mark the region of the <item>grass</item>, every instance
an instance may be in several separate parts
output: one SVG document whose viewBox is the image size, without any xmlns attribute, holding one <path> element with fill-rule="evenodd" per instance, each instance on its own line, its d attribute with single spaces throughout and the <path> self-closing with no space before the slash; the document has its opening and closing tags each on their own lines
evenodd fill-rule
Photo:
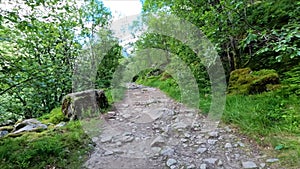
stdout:
<svg viewBox="0 0 300 169">
<path fill-rule="evenodd" d="M 37 169 L 49 167 L 50 168 L 72 169 L 81 168 L 88 155 L 92 148 L 92 141 L 84 131 L 80 122 L 78 121 L 67 122 L 66 126 L 55 128 L 54 125 L 49 125 L 48 130 L 38 133 L 32 132 L 26 133 L 19 137 L 14 138 L 10 137 L 7 137 L 0 139 L 0 169 L 24 169 L 26 168 Z M 40 118 L 44 123 L 47 122 L 55 124 L 59 123 L 63 118 L 60 108 L 52 110 L 51 113 Z"/>
<path fill-rule="evenodd" d="M 253 95 L 226 95 L 226 107 L 222 117 L 223 123 L 230 125 L 239 129 L 240 133 L 255 141 L 272 156 L 280 158 L 280 166 L 287 168 L 299 168 L 300 164 L 300 101 L 297 96 L 280 89 L 279 90 Z M 147 78 L 138 78 L 137 83 L 145 85 L 159 88 L 169 96 L 178 101 L 180 101 L 180 90 L 175 80 L 171 78 L 162 80 L 160 76 L 151 76 Z M 200 93 L 200 99 L 199 108 L 205 113 L 209 111 L 210 105 L 210 97 Z"/>
</svg>

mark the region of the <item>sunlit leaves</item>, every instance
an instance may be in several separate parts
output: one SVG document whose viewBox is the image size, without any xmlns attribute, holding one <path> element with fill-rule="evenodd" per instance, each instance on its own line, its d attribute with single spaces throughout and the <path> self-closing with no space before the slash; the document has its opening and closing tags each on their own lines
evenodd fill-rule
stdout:
<svg viewBox="0 0 300 169">
<path fill-rule="evenodd" d="M 23 5 L 17 7 L 11 11 L 1 11 L 1 19 L 0 42 L 1 59 L 0 76 L 0 95 L 6 95 L 9 102 L 14 103 L 12 108 L 11 104 L 2 104 L 6 112 L 17 113 L 26 117 L 37 116 L 41 114 L 46 113 L 59 104 L 63 96 L 72 91 L 71 90 L 72 77 L 74 62 L 82 49 L 82 42 L 78 41 L 80 35 L 82 36 L 89 35 L 94 31 L 107 24 L 109 18 L 101 16 L 109 15 L 109 11 L 105 8 L 101 2 L 92 0 L 86 2 L 79 8 L 76 1 L 72 0 L 63 1 L 53 0 L 24 1 Z M 87 27 L 85 21 L 89 18 L 95 18 L 97 22 L 94 22 L 94 29 L 80 29 Z M 24 14 L 24 9 L 32 9 Z M 85 14 L 79 15 L 78 10 Z"/>
</svg>

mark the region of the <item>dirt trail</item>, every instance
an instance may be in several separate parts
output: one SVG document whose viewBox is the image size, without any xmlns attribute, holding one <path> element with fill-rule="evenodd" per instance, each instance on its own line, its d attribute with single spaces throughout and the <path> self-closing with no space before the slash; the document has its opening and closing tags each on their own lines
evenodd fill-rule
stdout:
<svg viewBox="0 0 300 169">
<path fill-rule="evenodd" d="M 278 159 L 275 159 L 262 154 L 253 146 L 247 144 L 245 140 L 234 134 L 229 127 L 220 127 L 213 131 L 207 132 L 201 130 L 205 117 L 199 114 L 196 110 L 188 108 L 180 103 L 174 101 L 168 97 L 158 89 L 131 84 L 126 93 L 126 97 L 120 102 L 115 104 L 116 111 L 108 113 L 100 126 L 101 134 L 92 140 L 97 144 L 96 149 L 89 159 L 85 164 L 85 167 L 93 169 L 155 169 L 221 169 L 262 168 L 279 168 L 277 167 L 271 167 L 271 163 L 276 165 Z"/>
</svg>

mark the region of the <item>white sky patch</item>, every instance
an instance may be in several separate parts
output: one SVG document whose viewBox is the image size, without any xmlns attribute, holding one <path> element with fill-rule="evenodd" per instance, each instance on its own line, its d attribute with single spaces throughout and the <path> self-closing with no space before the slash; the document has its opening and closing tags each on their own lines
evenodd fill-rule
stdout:
<svg viewBox="0 0 300 169">
<path fill-rule="evenodd" d="M 114 20 L 119 19 L 125 16 L 128 16 L 140 14 L 142 9 L 142 5 L 140 1 L 141 0 L 103 0 L 103 4 L 111 10 Z"/>
<path fill-rule="evenodd" d="M 127 53 L 131 53 L 133 49 L 131 45 L 131 43 L 133 43 L 139 39 L 137 37 L 133 37 L 129 29 L 128 29 L 132 22 L 139 19 L 139 15 L 141 14 L 142 9 L 142 5 L 140 1 L 141 0 L 102 0 L 103 4 L 110 9 L 111 12 L 113 17 L 113 22 L 111 26 L 111 28 L 113 31 L 115 36 L 119 38 L 120 45 L 124 47 L 124 49 Z"/>
</svg>

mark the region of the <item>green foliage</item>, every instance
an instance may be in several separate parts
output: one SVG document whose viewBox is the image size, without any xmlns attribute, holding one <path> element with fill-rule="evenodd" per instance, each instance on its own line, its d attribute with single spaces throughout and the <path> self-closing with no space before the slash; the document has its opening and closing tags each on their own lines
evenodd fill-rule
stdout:
<svg viewBox="0 0 300 169">
<path fill-rule="evenodd" d="M 284 79 L 282 81 L 283 84 L 285 84 L 284 89 L 287 94 L 297 94 L 295 95 L 300 96 L 300 65 L 296 65 L 298 66 L 294 66 L 293 68 L 288 71 L 284 73 Z"/>
<path fill-rule="evenodd" d="M 143 6 L 144 13 L 156 12 L 160 13 L 164 12 L 173 14 L 196 25 L 208 38 L 214 45 L 221 57 L 228 77 L 231 71 L 239 68 L 248 67 L 257 70 L 266 68 L 271 69 L 279 68 L 284 70 L 288 65 L 293 65 L 299 61 L 300 52 L 299 47 L 299 27 L 300 3 L 292 0 L 265 0 L 261 1 L 233 0 L 207 1 L 177 0 L 173 1 L 169 0 L 145 0 Z"/>
<path fill-rule="evenodd" d="M 81 8 L 77 7 L 77 1 L 71 0 L 64 4 L 59 1 L 41 1 L 29 3 L 24 1 L 24 5 L 20 6 L 16 6 L 11 10 L 1 10 L 2 19 L 0 23 L 1 28 L 0 33 L 0 48 L 1 54 L 0 65 L 0 96 L 8 95 L 7 99 L 7 103 L 1 105 L 7 115 L 7 113 L 15 114 L 24 118 L 36 117 L 48 112 L 59 105 L 63 96 L 72 91 L 72 75 L 74 71 L 74 65 L 83 47 L 83 43 L 87 43 L 83 39 L 93 38 L 95 35 L 96 26 L 103 26 L 107 25 L 110 18 L 110 12 L 103 6 L 102 2 L 92 0 L 83 2 Z M 32 9 L 27 13 L 22 13 L 23 8 L 28 9 Z M 87 23 L 91 24 L 93 28 L 89 28 Z"/>
<path fill-rule="evenodd" d="M 226 111 L 223 114 L 222 119 L 225 123 L 234 125 L 238 127 L 242 133 L 255 140 L 261 145 L 268 147 L 272 147 L 273 150 L 278 150 L 277 155 L 283 159 L 281 166 L 285 166 L 288 168 L 293 168 L 299 166 L 300 153 L 299 142 L 300 127 L 299 100 L 297 96 L 290 94 L 287 98 L 281 90 L 255 95 L 246 96 L 240 95 L 227 95 Z M 272 154 L 277 153 L 272 150 Z"/>
<path fill-rule="evenodd" d="M 53 129 L 40 133 L 27 133 L 20 137 L 14 138 L 6 138 L 0 140 L 0 156 L 1 160 L 0 167 L 7 169 L 12 168 L 10 169 L 34 168 L 32 169 L 45 168 L 50 166 L 57 168 L 82 168 L 83 161 L 87 158 L 86 153 L 92 149 L 89 145 L 91 141 L 82 129 L 80 124 L 77 120 L 77 122 L 70 122 L 65 126 L 61 128 Z"/>
</svg>

